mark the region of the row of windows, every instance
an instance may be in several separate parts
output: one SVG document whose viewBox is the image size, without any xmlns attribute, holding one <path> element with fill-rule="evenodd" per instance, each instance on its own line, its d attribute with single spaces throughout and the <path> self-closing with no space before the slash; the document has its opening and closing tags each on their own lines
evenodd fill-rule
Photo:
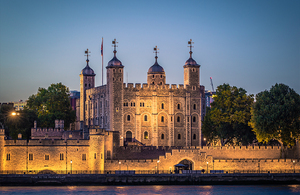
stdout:
<svg viewBox="0 0 300 195">
<path fill-rule="evenodd" d="M 145 107 L 145 103 L 144 102 L 140 102 L 140 107 Z M 124 107 L 128 107 L 129 103 L 128 102 L 124 102 Z M 177 109 L 180 110 L 181 108 L 181 104 L 177 104 Z M 135 107 L 135 102 L 132 102 L 129 104 L 133 107 Z M 196 110 L 197 109 L 197 105 L 195 104 L 193 104 L 193 109 Z M 164 103 L 161 104 L 161 109 L 164 109 L 165 105 L 164 107 Z"/>
<path fill-rule="evenodd" d="M 147 122 L 148 120 L 148 116 L 146 115 L 144 115 L 144 121 Z M 131 120 L 131 116 L 129 115 L 127 115 L 127 121 L 130 121 Z M 177 116 L 177 122 L 180 122 L 181 121 L 181 117 L 179 116 Z M 161 122 L 165 122 L 165 120 L 164 116 L 161 116 Z M 196 122 L 197 121 L 196 116 L 193 116 L 193 122 Z M 187 118 L 188 120 L 189 123 L 189 117 Z M 171 120 L 172 122 L 172 118 L 171 116 Z"/>
<path fill-rule="evenodd" d="M 33 160 L 34 159 L 34 155 L 31 153 L 29 153 L 28 159 L 31 160 Z M 8 161 L 11 160 L 11 156 L 9 152 L 6 156 L 6 160 Z M 46 154 L 45 153 L 44 159 L 46 160 L 50 160 L 50 155 Z M 64 154 L 62 153 L 60 153 L 60 160 L 64 160 Z M 85 161 L 86 161 L 86 154 L 82 154 L 82 160 Z M 94 153 L 94 159 L 98 158 L 97 157 L 97 153 Z M 103 159 L 103 155 L 101 152 L 101 159 Z"/>
<path fill-rule="evenodd" d="M 144 139 L 149 139 L 149 136 L 147 131 L 145 131 L 144 134 Z M 181 138 L 181 134 L 178 134 L 177 137 L 178 140 L 182 139 Z M 196 134 L 193 134 L 193 139 L 196 140 Z M 161 138 L 163 141 L 164 137 L 164 134 L 161 134 Z"/>
<path fill-rule="evenodd" d="M 131 107 L 135 107 L 135 102 L 131 102 L 130 105 Z M 129 103 L 128 105 L 128 102 L 124 102 L 123 106 L 124 104 L 124 107 L 128 107 Z"/>
<path fill-rule="evenodd" d="M 160 75 L 160 79 L 161 78 L 163 78 L 163 75 Z M 152 78 L 155 78 L 155 75 L 153 75 Z M 159 76 L 159 75 L 156 75 L 157 79 Z"/>
</svg>

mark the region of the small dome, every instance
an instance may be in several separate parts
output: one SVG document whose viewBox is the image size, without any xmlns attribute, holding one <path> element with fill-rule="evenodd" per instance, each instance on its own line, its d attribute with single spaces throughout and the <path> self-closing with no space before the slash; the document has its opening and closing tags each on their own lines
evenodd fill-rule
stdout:
<svg viewBox="0 0 300 195">
<path fill-rule="evenodd" d="M 122 62 L 118 59 L 117 58 L 115 55 L 108 63 L 108 66 L 106 67 L 118 66 L 123 67 Z"/>
<path fill-rule="evenodd" d="M 164 70 L 156 61 L 155 64 L 150 67 L 148 71 L 148 73 L 164 73 Z"/>
<path fill-rule="evenodd" d="M 85 75 L 89 75 L 92 76 L 90 75 L 94 76 L 95 75 L 93 69 L 90 68 L 88 64 L 87 64 L 85 68 L 81 71 L 81 74 Z"/>
<path fill-rule="evenodd" d="M 192 58 L 190 57 L 185 63 L 185 65 L 198 65 L 196 61 Z"/>
</svg>

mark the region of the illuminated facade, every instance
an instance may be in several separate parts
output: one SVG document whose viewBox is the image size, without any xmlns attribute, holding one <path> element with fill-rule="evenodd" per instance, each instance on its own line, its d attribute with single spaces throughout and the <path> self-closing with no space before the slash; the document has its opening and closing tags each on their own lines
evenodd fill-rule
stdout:
<svg viewBox="0 0 300 195">
<path fill-rule="evenodd" d="M 201 146 L 201 123 L 205 110 L 205 105 L 204 86 L 200 86 L 200 67 L 192 57 L 192 51 L 190 50 L 190 57 L 185 63 L 183 67 L 184 81 L 183 85 L 173 85 L 166 84 L 166 74 L 162 66 L 159 65 L 157 59 L 157 47 L 154 48 L 155 54 L 155 63 L 149 69 L 147 75 L 147 84 L 142 84 L 136 83 L 135 86 L 131 83 L 126 85 L 123 81 L 124 75 L 124 67 L 116 55 L 116 41 L 113 41 L 114 47 L 114 56 L 108 63 L 107 68 L 107 85 L 95 87 L 95 73 L 89 66 L 89 61 L 87 58 L 87 66 L 81 71 L 80 78 L 80 103 L 79 110 L 81 126 L 87 136 L 89 128 L 100 128 L 112 131 L 118 131 L 120 134 L 120 145 L 122 146 L 126 140 L 136 140 L 146 145 L 159 146 Z M 193 42 L 189 41 L 190 48 Z"/>
</svg>

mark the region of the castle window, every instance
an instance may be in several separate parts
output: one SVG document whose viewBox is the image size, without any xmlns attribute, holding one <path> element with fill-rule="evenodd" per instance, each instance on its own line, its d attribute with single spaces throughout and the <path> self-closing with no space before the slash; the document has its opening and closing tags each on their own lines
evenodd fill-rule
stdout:
<svg viewBox="0 0 300 195">
<path fill-rule="evenodd" d="M 89 88 L 91 86 L 89 82 Z"/>
<path fill-rule="evenodd" d="M 156 83 L 152 82 L 153 85 Z"/>
<path fill-rule="evenodd" d="M 171 117 L 171 123 L 172 121 L 172 115 Z"/>
<path fill-rule="evenodd" d="M 103 153 L 101 153 L 101 159 L 103 159 Z"/>
<path fill-rule="evenodd" d="M 122 71 L 120 68 L 119 72 L 121 73 Z"/>
<path fill-rule="evenodd" d="M 111 151 L 109 150 L 107 150 L 107 159 L 111 159 Z"/>
<path fill-rule="evenodd" d="M 94 159 L 96 159 L 97 153 L 94 153 Z"/>
<path fill-rule="evenodd" d="M 127 115 L 127 121 L 130 121 L 130 115 Z"/>
<path fill-rule="evenodd" d="M 49 160 L 49 155 L 45 155 L 45 160 Z"/>
<path fill-rule="evenodd" d="M 162 74 L 160 77 L 162 78 Z"/>
<path fill-rule="evenodd" d="M 6 160 L 9 161 L 10 160 L 10 156 L 9 152 L 6 156 Z"/>
<path fill-rule="evenodd" d="M 161 116 L 161 122 L 164 122 L 164 116 Z"/>
<path fill-rule="evenodd" d="M 193 107 L 194 110 L 196 110 L 196 104 L 194 104 Z"/>
<path fill-rule="evenodd" d="M 180 104 L 177 104 L 177 109 L 180 109 Z"/>
<path fill-rule="evenodd" d="M 144 115 L 144 121 L 147 121 L 147 115 Z"/>
<path fill-rule="evenodd" d="M 192 90 L 196 90 L 196 86 L 192 86 Z"/>
<path fill-rule="evenodd" d="M 148 139 L 148 132 L 146 130 L 144 133 L 144 139 Z"/>
<path fill-rule="evenodd" d="M 131 102 L 131 106 L 134 107 L 135 107 L 135 102 Z"/>
<path fill-rule="evenodd" d="M 124 107 L 128 107 L 128 102 L 124 102 Z"/>
<path fill-rule="evenodd" d="M 87 84 L 85 84 L 85 87 L 87 87 Z"/>
<path fill-rule="evenodd" d="M 119 80 L 122 81 L 121 77 Z"/>
<path fill-rule="evenodd" d="M 82 160 L 85 161 L 86 161 L 86 154 L 82 154 Z"/>
<path fill-rule="evenodd" d="M 189 122 L 189 117 L 187 117 L 187 122 Z"/>
<path fill-rule="evenodd" d="M 196 134 L 193 134 L 193 139 L 196 140 Z"/>
<path fill-rule="evenodd" d="M 181 138 L 181 134 L 178 134 L 178 140 L 182 139 Z"/>
<path fill-rule="evenodd" d="M 164 134 L 161 134 L 161 139 L 164 139 Z"/>
<path fill-rule="evenodd" d="M 164 109 L 164 103 L 161 104 L 161 109 Z"/>
<path fill-rule="evenodd" d="M 177 122 L 180 122 L 180 116 L 177 117 Z"/>
<path fill-rule="evenodd" d="M 154 78 L 156 76 L 153 75 L 152 77 Z"/>
<path fill-rule="evenodd" d="M 113 82 L 115 80 L 113 77 Z"/>
<path fill-rule="evenodd" d="M 140 104 L 140 107 L 144 107 L 144 103 L 142 101 Z"/>
<path fill-rule="evenodd" d="M 29 160 L 33 160 L 33 154 L 29 154 Z"/>
<path fill-rule="evenodd" d="M 196 117 L 194 116 L 193 118 L 193 122 L 196 122 Z"/>
<path fill-rule="evenodd" d="M 159 83 L 162 85 L 162 82 Z"/>
<path fill-rule="evenodd" d="M 60 153 L 60 160 L 64 160 L 64 154 L 62 153 Z"/>
<path fill-rule="evenodd" d="M 115 69 L 113 69 L 114 74 L 115 73 Z"/>
</svg>

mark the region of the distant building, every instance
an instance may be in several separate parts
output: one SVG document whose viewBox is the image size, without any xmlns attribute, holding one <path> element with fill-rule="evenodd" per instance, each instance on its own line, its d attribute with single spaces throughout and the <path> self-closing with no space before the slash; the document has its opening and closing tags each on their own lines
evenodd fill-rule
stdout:
<svg viewBox="0 0 300 195">
<path fill-rule="evenodd" d="M 10 102 L 14 104 L 14 107 L 16 111 L 23 110 L 27 103 L 27 101 L 20 100 L 15 102 Z"/>
<path fill-rule="evenodd" d="M 80 99 L 80 92 L 78 91 L 70 91 L 70 96 L 69 94 L 70 102 L 71 106 L 73 110 L 76 110 L 76 100 L 79 99 Z"/>
<path fill-rule="evenodd" d="M 206 107 L 211 107 L 211 104 L 214 100 L 214 98 L 216 94 L 216 92 L 213 92 L 209 90 L 205 90 L 205 101 Z"/>
</svg>

